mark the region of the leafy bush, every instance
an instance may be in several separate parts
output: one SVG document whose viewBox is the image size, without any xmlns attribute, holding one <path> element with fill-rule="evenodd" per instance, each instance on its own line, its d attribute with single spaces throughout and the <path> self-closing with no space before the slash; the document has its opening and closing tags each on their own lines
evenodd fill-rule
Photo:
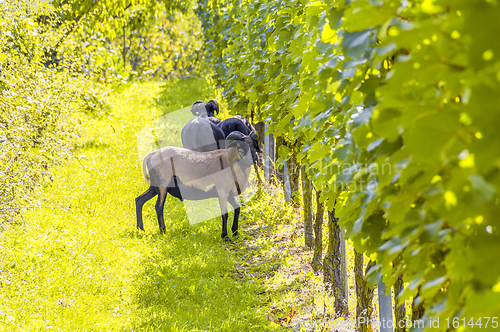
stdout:
<svg viewBox="0 0 500 332">
<path fill-rule="evenodd" d="M 108 0 L 95 5 L 83 6 L 84 16 L 75 29 L 73 34 L 80 57 L 79 61 L 82 65 L 82 71 L 101 83 L 123 83 L 135 79 L 144 80 L 153 78 L 158 79 L 187 77 L 197 75 L 202 68 L 202 49 L 203 39 L 200 21 L 192 12 L 193 0 L 155 2 L 140 0 L 126 5 Z M 79 16 L 78 11 L 71 13 L 76 21 Z M 104 19 L 103 12 L 107 12 L 111 18 Z"/>
<path fill-rule="evenodd" d="M 87 81 L 83 81 L 81 87 L 77 93 L 77 97 L 81 98 L 83 105 L 83 109 L 87 115 L 98 116 L 109 115 L 111 110 L 109 103 L 110 89 L 105 85 L 99 84 L 92 82 Z"/>
<path fill-rule="evenodd" d="M 74 138 L 77 134 L 76 115 L 79 110 L 84 108 L 95 113 L 104 106 L 100 93 L 90 88 L 92 84 L 74 73 L 60 71 L 47 67 L 46 47 L 51 35 L 41 33 L 35 15 L 24 8 L 15 7 L 5 8 L 0 6 L 0 66 L 1 70 L 0 87 L 0 222 L 18 220 L 21 211 L 34 203 L 30 197 L 33 188 L 50 180 L 50 166 L 58 163 L 70 154 Z"/>
</svg>

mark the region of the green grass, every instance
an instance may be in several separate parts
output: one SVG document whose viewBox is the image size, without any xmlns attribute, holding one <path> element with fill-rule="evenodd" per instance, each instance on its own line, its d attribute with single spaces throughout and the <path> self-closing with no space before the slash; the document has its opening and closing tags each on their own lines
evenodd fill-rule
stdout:
<svg viewBox="0 0 500 332">
<path fill-rule="evenodd" d="M 216 97 L 208 82 L 199 79 L 160 83 L 152 82 L 122 86 L 111 98 L 112 114 L 101 118 L 82 117 L 82 133 L 73 158 L 54 170 L 54 183 L 34 192 L 32 199 L 38 203 L 39 208 L 26 213 L 24 224 L 11 227 L 0 234 L 0 331 L 279 331 L 287 328 L 296 331 L 322 331 L 325 322 L 335 319 L 332 296 L 325 293 L 321 274 L 314 274 L 310 266 L 312 251 L 304 247 L 302 212 L 285 205 L 282 191 L 270 185 L 245 204 L 240 221 L 240 239 L 233 245 L 222 242 L 220 217 L 190 225 L 182 202 L 169 196 L 165 206 L 166 234 L 159 234 L 153 199 L 146 204 L 143 211 L 145 232 L 136 230 L 135 198 L 148 187 L 143 179 L 137 145 L 143 127 L 163 115 L 190 105 L 197 99 L 208 100 Z M 160 145 L 165 145 L 180 135 L 179 129 L 172 126 L 158 127 Z M 355 311 L 354 275 L 349 272 L 351 320 Z M 348 272 L 353 270 L 352 247 L 348 245 Z M 221 104 L 221 119 L 228 116 L 228 110 Z M 182 123 L 187 120 L 170 118 L 172 123 Z M 328 236 L 324 228 L 324 251 Z"/>
<path fill-rule="evenodd" d="M 123 88 L 112 97 L 112 115 L 101 119 L 83 118 L 82 133 L 75 157 L 54 170 L 54 182 L 32 195 L 41 207 L 26 214 L 24 224 L 7 229 L 0 236 L 0 331 L 105 331 L 128 330 L 155 331 L 252 331 L 275 330 L 281 328 L 268 319 L 262 307 L 267 299 L 264 295 L 265 285 L 257 279 L 235 277 L 235 267 L 240 260 L 240 250 L 220 240 L 220 218 L 190 226 L 181 202 L 169 196 L 165 211 L 167 234 L 159 234 L 153 199 L 144 206 L 145 233 L 136 230 L 134 199 L 148 187 L 143 180 L 136 145 L 136 135 L 145 124 L 166 113 L 191 104 L 195 100 L 213 98 L 210 86 L 203 79 L 176 82 L 135 84 Z M 261 211 L 262 215 L 283 218 L 283 213 Z M 248 221 L 250 210 L 242 219 L 242 225 Z M 269 206 L 257 206 L 252 209 L 269 209 Z M 249 241 L 249 235 L 243 234 L 243 241 Z"/>
</svg>

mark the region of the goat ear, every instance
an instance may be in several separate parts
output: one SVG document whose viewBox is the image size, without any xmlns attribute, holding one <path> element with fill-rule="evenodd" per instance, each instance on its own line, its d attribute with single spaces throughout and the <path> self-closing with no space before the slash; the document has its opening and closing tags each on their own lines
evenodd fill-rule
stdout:
<svg viewBox="0 0 500 332">
<path fill-rule="evenodd" d="M 237 140 L 241 141 L 245 139 L 245 135 L 238 131 L 233 131 L 226 137 L 226 141 Z"/>
<path fill-rule="evenodd" d="M 250 147 L 249 146 L 246 142 L 241 142 L 236 146 L 238 147 L 238 151 L 241 157 L 245 156 L 247 154 Z"/>
<path fill-rule="evenodd" d="M 217 101 L 215 100 L 211 100 L 207 103 L 210 104 L 213 106 L 213 107 L 217 115 L 219 114 L 219 106 Z"/>
<path fill-rule="evenodd" d="M 191 109 L 192 114 L 196 116 L 199 116 L 200 112 L 199 106 L 200 107 L 204 106 L 205 103 L 203 101 L 199 100 L 197 101 L 196 101 L 192 104 Z"/>
<path fill-rule="evenodd" d="M 259 136 L 255 131 L 252 131 L 249 136 L 254 140 L 257 140 Z"/>
<path fill-rule="evenodd" d="M 227 146 L 226 148 L 228 149 L 233 147 L 237 149 L 236 161 L 241 160 L 248 152 L 249 148 L 248 144 L 244 141 L 236 140 L 232 140 Z"/>
</svg>

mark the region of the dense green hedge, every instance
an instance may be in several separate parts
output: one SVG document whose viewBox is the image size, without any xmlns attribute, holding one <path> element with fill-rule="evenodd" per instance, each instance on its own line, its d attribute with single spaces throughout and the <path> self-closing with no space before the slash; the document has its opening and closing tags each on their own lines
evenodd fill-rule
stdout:
<svg viewBox="0 0 500 332">
<path fill-rule="evenodd" d="M 365 251 L 377 260 L 379 270 L 371 275 L 374 282 L 382 273 L 387 284 L 392 285 L 401 272 L 408 283 L 401 297 L 405 299 L 421 294 L 416 303 L 423 301 L 427 317 L 441 317 L 441 323 L 456 316 L 469 317 L 500 316 L 500 264 L 497 259 L 500 252 L 500 229 L 498 195 L 500 187 L 500 111 L 500 44 L 495 40 L 500 27 L 500 4 L 495 0 L 404 0 L 313 1 L 303 0 L 254 1 L 202 0 L 199 13 L 202 19 L 214 77 L 233 111 L 269 121 L 272 134 L 285 136 L 299 147 L 299 156 L 316 188 L 321 190 L 331 209 L 335 203 L 340 223 L 360 251 Z"/>
<path fill-rule="evenodd" d="M 19 220 L 22 210 L 35 205 L 31 197 L 33 188 L 50 181 L 50 167 L 70 155 L 77 129 L 76 119 L 79 109 L 92 113 L 101 112 L 102 106 L 101 91 L 94 88 L 92 84 L 73 71 L 62 71 L 48 66 L 52 59 L 46 57 L 46 47 L 55 36 L 52 30 L 42 31 L 47 26 L 39 26 L 34 13 L 20 6 L 0 7 L 0 152 L 0 227 L 3 222 Z M 70 53 L 66 53 L 66 61 L 72 58 Z"/>
</svg>

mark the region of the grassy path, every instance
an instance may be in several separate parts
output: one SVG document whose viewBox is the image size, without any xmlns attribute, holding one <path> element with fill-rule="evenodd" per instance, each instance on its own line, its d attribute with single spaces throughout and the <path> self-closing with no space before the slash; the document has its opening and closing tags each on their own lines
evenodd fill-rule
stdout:
<svg viewBox="0 0 500 332">
<path fill-rule="evenodd" d="M 13 227 L 0 234 L 0 331 L 279 331 L 285 329 L 296 331 L 322 331 L 326 323 L 334 320 L 333 299 L 324 292 L 321 274 L 313 274 L 310 265 L 312 252 L 303 246 L 301 212 L 284 206 L 282 194 L 274 188 L 249 202 L 244 208 L 240 220 L 241 237 L 234 247 L 220 241 L 220 218 L 190 226 L 182 202 L 171 197 L 167 198 L 165 215 L 167 234 L 159 234 L 153 199 L 145 205 L 143 214 L 146 232 L 141 232 L 135 229 L 135 198 L 148 187 L 143 179 L 136 146 L 138 132 L 147 124 L 164 114 L 191 104 L 193 100 L 213 98 L 213 93 L 204 80 L 189 80 L 175 83 L 145 83 L 128 87 L 112 97 L 112 115 L 101 119 L 83 118 L 81 137 L 74 158 L 54 170 L 54 183 L 37 191 L 32 197 L 41 206 L 26 215 L 24 224 Z M 351 273 L 349 282 L 351 298 L 354 294 L 354 279 Z M 350 311 L 354 315 L 355 301 L 350 300 Z M 348 258 L 348 270 L 352 271 L 353 260 Z"/>
<path fill-rule="evenodd" d="M 232 277 L 238 253 L 220 241 L 219 219 L 190 226 L 179 201 L 169 198 L 166 215 L 167 235 L 159 235 L 152 200 L 144 209 L 146 233 L 135 230 L 134 198 L 147 187 L 143 180 L 136 150 L 136 133 L 147 123 L 166 111 L 189 105 L 193 100 L 211 97 L 205 81 L 185 81 L 177 84 L 169 83 L 164 87 L 155 82 L 134 86 L 112 99 L 112 116 L 104 119 L 88 119 L 83 125 L 84 136 L 77 151 L 78 157 L 55 169 L 54 183 L 33 196 L 39 201 L 40 208 L 29 213 L 24 225 L 10 229 L 0 236 L 0 330 L 7 331 L 47 330 L 52 331 L 110 331 L 119 330 L 186 331 L 206 330 L 223 331 L 259 331 L 271 329 L 272 324 L 259 309 L 263 301 L 263 286 L 251 279 Z"/>
</svg>

